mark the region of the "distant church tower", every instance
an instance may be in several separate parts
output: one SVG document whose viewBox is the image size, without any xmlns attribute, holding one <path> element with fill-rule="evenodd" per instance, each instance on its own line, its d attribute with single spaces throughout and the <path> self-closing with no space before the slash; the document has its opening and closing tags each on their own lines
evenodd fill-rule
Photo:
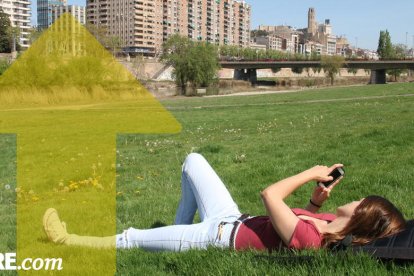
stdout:
<svg viewBox="0 0 414 276">
<path fill-rule="evenodd" d="M 316 34 L 317 30 L 317 26 L 316 17 L 315 9 L 313 8 L 309 8 L 308 15 L 308 34 L 312 34 L 312 35 Z"/>
</svg>

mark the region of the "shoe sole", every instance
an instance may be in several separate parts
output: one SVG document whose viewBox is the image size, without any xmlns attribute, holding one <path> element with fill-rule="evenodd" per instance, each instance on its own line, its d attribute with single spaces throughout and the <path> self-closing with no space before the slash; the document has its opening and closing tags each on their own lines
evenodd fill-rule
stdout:
<svg viewBox="0 0 414 276">
<path fill-rule="evenodd" d="M 57 216 L 57 210 L 53 208 L 48 208 L 50 209 L 47 209 L 43 217 L 43 226 L 45 233 L 47 236 L 49 240 L 51 240 L 48 234 L 49 228 L 48 230 L 47 223 L 47 222 L 51 214 L 52 215 L 55 211 Z"/>
</svg>

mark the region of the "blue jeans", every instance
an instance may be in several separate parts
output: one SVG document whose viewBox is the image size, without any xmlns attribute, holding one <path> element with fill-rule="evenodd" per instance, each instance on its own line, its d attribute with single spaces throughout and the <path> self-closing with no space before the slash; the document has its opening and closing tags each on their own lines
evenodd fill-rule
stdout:
<svg viewBox="0 0 414 276">
<path fill-rule="evenodd" d="M 152 229 L 142 230 L 131 228 L 124 230 L 122 234 L 116 235 L 116 242 L 117 248 L 128 248 L 137 247 L 152 251 L 182 251 L 195 248 L 200 249 L 205 249 L 209 246 L 213 246 L 223 248 L 229 247 L 230 234 L 233 228 L 233 224 L 241 215 L 240 211 L 223 183 L 219 177 L 202 155 L 195 153 L 191 153 L 187 157 L 182 167 L 182 177 L 181 181 L 182 189 L 182 196 L 177 211 L 174 225 Z M 202 222 L 196 224 L 192 224 L 197 208 Z M 221 224 L 221 222 L 227 222 L 227 224 Z"/>
</svg>

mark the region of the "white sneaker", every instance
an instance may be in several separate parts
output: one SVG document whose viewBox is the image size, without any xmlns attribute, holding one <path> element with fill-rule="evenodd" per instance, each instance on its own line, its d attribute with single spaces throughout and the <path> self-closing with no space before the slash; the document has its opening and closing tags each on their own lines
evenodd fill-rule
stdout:
<svg viewBox="0 0 414 276">
<path fill-rule="evenodd" d="M 66 242 L 69 236 L 66 229 L 66 225 L 65 223 L 60 221 L 57 211 L 53 208 L 48 208 L 50 209 L 47 209 L 43 217 L 43 226 L 46 234 L 49 240 L 53 241 L 54 243 L 58 243 L 62 244 Z"/>
</svg>

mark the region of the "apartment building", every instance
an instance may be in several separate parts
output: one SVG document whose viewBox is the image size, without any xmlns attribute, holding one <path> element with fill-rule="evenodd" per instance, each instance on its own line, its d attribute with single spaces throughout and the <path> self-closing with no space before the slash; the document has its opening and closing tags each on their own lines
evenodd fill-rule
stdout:
<svg viewBox="0 0 414 276">
<path fill-rule="evenodd" d="M 52 23 L 53 22 L 52 9 L 53 6 L 66 6 L 68 1 L 64 0 L 37 0 L 37 19 L 38 29 L 40 30 L 47 29 Z"/>
<path fill-rule="evenodd" d="M 71 14 L 74 17 L 83 25 L 86 23 L 86 11 L 85 7 L 76 5 L 57 5 L 51 7 L 52 19 L 52 23 L 54 23 L 62 14 L 67 13 Z"/>
<path fill-rule="evenodd" d="M 338 45 L 341 38 L 339 38 L 332 33 L 332 26 L 330 20 L 326 19 L 321 25 L 316 20 L 316 12 L 314 8 L 309 8 L 308 15 L 308 24 L 307 28 L 299 29 L 295 29 L 289 26 L 272 26 L 260 25 L 258 30 L 264 31 L 269 34 L 263 38 L 258 38 L 259 44 L 263 45 L 272 44 L 272 36 L 276 35 L 284 40 L 286 45 L 281 48 L 288 52 L 307 54 L 315 53 L 325 55 L 336 55 L 338 52 Z M 344 55 L 344 47 L 339 45 L 340 53 Z M 257 40 L 255 37 L 253 40 Z M 342 43 L 343 45 L 348 43 Z"/>
<path fill-rule="evenodd" d="M 12 27 L 18 27 L 20 31 L 20 35 L 18 39 L 20 45 L 24 48 L 28 48 L 30 45 L 28 35 L 29 35 L 31 11 L 30 6 L 30 0 L 20 0 L 16 1 L 6 0 L 0 0 L 0 6 L 5 13 L 9 15 Z"/>
<path fill-rule="evenodd" d="M 265 49 L 276 50 L 281 51 L 286 50 L 287 43 L 285 39 L 276 35 L 270 34 L 271 35 L 255 37 L 251 40 L 256 44 L 265 46 Z"/>
<path fill-rule="evenodd" d="M 148 55 L 157 55 L 161 50 L 162 44 L 170 36 L 177 33 L 196 41 L 205 41 L 221 45 L 226 44 L 247 47 L 250 41 L 250 23 L 251 7 L 243 1 L 228 0 L 124 0 L 87 0 L 87 22 L 93 24 L 107 28 L 108 34 L 120 37 L 123 42 L 124 51 L 132 53 L 140 53 Z"/>
<path fill-rule="evenodd" d="M 189 36 L 189 21 L 188 4 L 188 0 L 163 0 L 163 41 L 167 40 L 169 35 L 173 33 L 177 33 L 184 36 Z"/>
<path fill-rule="evenodd" d="M 86 18 L 88 23 L 101 27 L 106 28 L 108 35 L 119 37 L 123 43 L 123 47 L 126 51 L 152 55 L 156 54 L 159 51 L 163 41 L 163 13 L 164 9 L 163 0 L 97 0 L 87 0 L 87 14 Z"/>
<path fill-rule="evenodd" d="M 282 42 L 281 50 L 289 52 L 296 53 L 300 51 L 300 37 L 304 35 L 302 32 L 293 28 L 289 26 L 268 26 L 260 25 L 258 29 L 269 33 L 266 36 L 270 43 L 279 47 L 280 41 L 281 38 Z M 259 43 L 261 44 L 265 43 L 263 39 L 259 39 Z M 279 50 L 271 47 L 268 48 L 272 49 Z"/>
<path fill-rule="evenodd" d="M 251 21 L 250 23 L 251 13 L 251 9 L 249 5 L 244 2 L 240 2 L 234 1 L 233 3 L 235 7 L 234 14 L 235 19 L 236 17 L 235 28 L 236 38 L 233 44 L 238 45 L 242 47 L 247 47 L 249 46 L 250 38 L 250 29 Z"/>
</svg>

